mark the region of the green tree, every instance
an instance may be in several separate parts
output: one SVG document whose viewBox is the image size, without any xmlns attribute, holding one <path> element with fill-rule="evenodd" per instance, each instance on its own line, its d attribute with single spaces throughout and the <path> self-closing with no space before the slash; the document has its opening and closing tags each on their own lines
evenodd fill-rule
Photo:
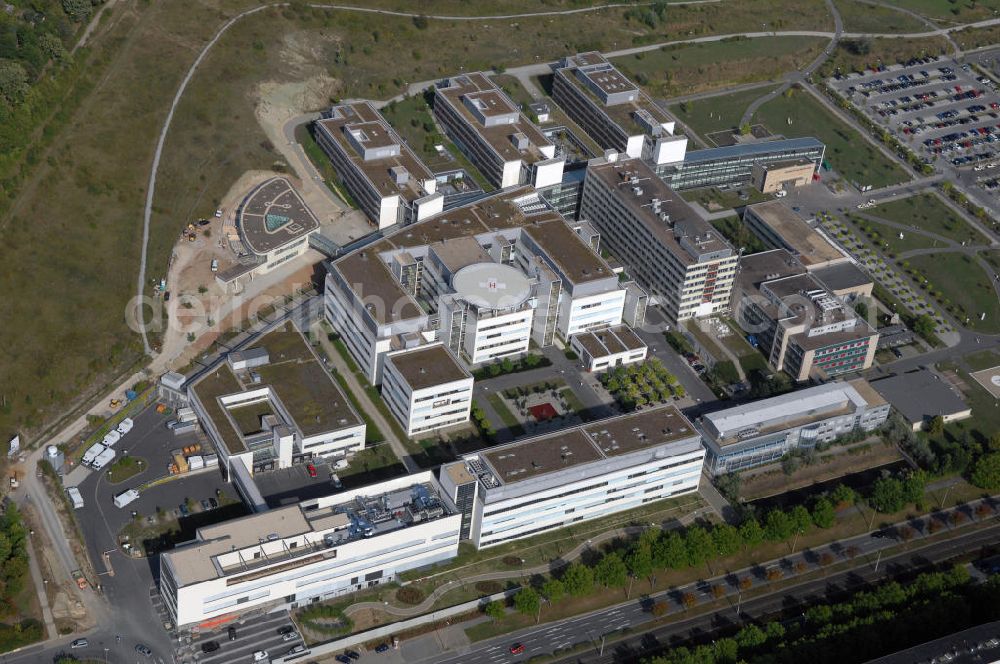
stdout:
<svg viewBox="0 0 1000 664">
<path fill-rule="evenodd" d="M 593 570 L 589 567 L 581 563 L 572 563 L 567 568 L 562 580 L 566 590 L 569 594 L 576 597 L 585 595 L 593 590 L 594 580 Z"/>
<path fill-rule="evenodd" d="M 776 621 L 767 623 L 765 627 L 765 632 L 767 636 L 768 640 L 777 640 L 782 638 L 785 634 L 785 629 L 781 623 Z"/>
<path fill-rule="evenodd" d="M 789 515 L 780 509 L 772 509 L 767 513 L 764 523 L 764 532 L 767 539 L 771 541 L 782 541 L 787 539 L 792 536 L 795 531 L 795 525 Z"/>
<path fill-rule="evenodd" d="M 976 487 L 990 491 L 995 491 L 1000 490 L 1000 452 L 993 452 L 984 455 L 976 462 L 970 477 L 971 483 Z"/>
<path fill-rule="evenodd" d="M 66 15 L 70 17 L 73 21 L 80 22 L 86 21 L 90 17 L 93 7 L 91 0 L 62 0 L 62 6 Z"/>
<path fill-rule="evenodd" d="M 834 504 L 839 507 L 853 505 L 857 499 L 857 493 L 850 487 L 844 484 L 838 484 L 829 495 Z"/>
<path fill-rule="evenodd" d="M 29 90 L 28 78 L 27 73 L 23 66 L 19 63 L 11 60 L 0 60 L 0 98 L 2 98 L 12 105 L 17 105 L 22 101 Z"/>
<path fill-rule="evenodd" d="M 921 471 L 916 471 L 908 475 L 902 482 L 902 496 L 905 503 L 915 504 L 922 502 L 926 485 L 925 474 Z"/>
<path fill-rule="evenodd" d="M 536 590 L 530 587 L 524 587 L 517 592 L 514 596 L 514 605 L 516 610 L 523 615 L 533 616 L 538 615 L 540 607 L 540 598 Z"/>
<path fill-rule="evenodd" d="M 874 510 L 883 513 L 891 513 L 899 511 L 905 506 L 903 494 L 903 484 L 900 480 L 890 477 L 880 478 L 873 483 L 872 489 L 869 499 L 869 503 Z"/>
<path fill-rule="evenodd" d="M 688 561 L 691 566 L 696 566 L 705 562 L 711 558 L 715 552 L 712 537 L 705 529 L 699 526 L 694 526 L 687 530 L 685 537 L 685 544 L 687 552 Z"/>
<path fill-rule="evenodd" d="M 811 520 L 817 527 L 826 529 L 834 525 L 836 518 L 834 507 L 830 500 L 825 497 L 818 497 L 813 504 L 811 514 Z"/>
<path fill-rule="evenodd" d="M 766 534 L 764 530 L 756 519 L 750 518 L 742 523 L 739 528 L 739 533 L 745 547 L 750 548 L 756 547 L 764 541 Z"/>
<path fill-rule="evenodd" d="M 557 602 L 563 598 L 566 592 L 563 582 L 555 578 L 550 578 L 544 582 L 541 588 L 542 595 L 551 603 Z"/>
<path fill-rule="evenodd" d="M 44 33 L 38 37 L 38 46 L 47 56 L 58 62 L 64 60 L 68 54 L 62 40 L 56 35 L 52 33 Z"/>
<path fill-rule="evenodd" d="M 712 531 L 712 538 L 715 551 L 720 557 L 726 557 L 735 554 L 739 549 L 742 542 L 739 531 L 735 527 L 725 523 L 720 523 L 715 525 Z"/>
<path fill-rule="evenodd" d="M 483 608 L 483 612 L 495 622 L 501 620 L 505 614 L 505 610 L 503 605 L 501 602 L 493 601 L 489 601 Z"/>
<path fill-rule="evenodd" d="M 741 649 L 752 649 L 763 645 L 767 639 L 765 632 L 758 626 L 754 623 L 750 623 L 739 630 L 735 637 L 737 643 Z"/>
<path fill-rule="evenodd" d="M 934 339 L 936 326 L 933 319 L 927 314 L 922 314 L 913 321 L 912 326 L 913 331 L 925 339 Z"/>
<path fill-rule="evenodd" d="M 812 525 L 811 515 L 806 507 L 802 505 L 797 505 L 789 512 L 789 518 L 792 524 L 793 533 L 806 533 Z"/>
<path fill-rule="evenodd" d="M 654 548 L 654 562 L 657 567 L 673 569 L 681 569 L 687 566 L 689 561 L 684 539 L 677 532 L 671 531 L 663 534 L 663 535 Z"/>
<path fill-rule="evenodd" d="M 610 588 L 619 588 L 624 586 L 627 581 L 628 569 L 626 565 L 617 553 L 612 552 L 603 556 L 594 568 L 594 578 L 596 582 Z"/>
<path fill-rule="evenodd" d="M 654 568 L 651 547 L 645 542 L 638 542 L 630 549 L 625 558 L 625 563 L 631 575 L 637 578 L 645 578 L 649 579 L 651 590 L 654 583 L 653 578 L 653 574 Z"/>
<path fill-rule="evenodd" d="M 942 415 L 938 415 L 932 418 L 928 426 L 928 430 L 931 435 L 937 436 L 942 434 L 944 429 L 944 419 Z"/>
</svg>

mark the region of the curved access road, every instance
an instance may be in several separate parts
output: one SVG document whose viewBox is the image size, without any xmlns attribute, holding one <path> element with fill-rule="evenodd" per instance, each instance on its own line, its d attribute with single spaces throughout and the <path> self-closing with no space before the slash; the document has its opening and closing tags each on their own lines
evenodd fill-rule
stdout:
<svg viewBox="0 0 1000 664">
<path fill-rule="evenodd" d="M 773 90 L 751 102 L 741 118 L 739 126 L 749 125 L 756 111 L 764 104 L 782 94 L 792 86 L 804 80 L 820 67 L 834 52 L 839 41 L 843 34 L 843 22 L 840 14 L 833 0 L 824 0 L 834 20 L 834 32 L 830 41 L 821 54 L 811 63 L 807 67 L 788 76 L 783 84 Z"/>
<path fill-rule="evenodd" d="M 460 582 L 449 581 L 436 589 L 419 604 L 407 607 L 399 607 L 378 602 L 359 602 L 348 607 L 343 611 L 348 615 L 364 609 L 370 609 L 382 611 L 398 617 L 414 617 L 428 612 L 436 601 L 445 594 L 462 587 L 485 581 L 495 581 L 549 574 L 555 570 L 565 566 L 582 555 L 591 548 L 619 537 L 636 535 L 645 530 L 645 526 L 628 526 L 607 531 L 579 544 L 556 560 L 528 568 L 490 572 L 462 578 Z M 687 525 L 711 510 L 709 506 L 686 515 L 678 521 L 678 525 Z"/>
</svg>

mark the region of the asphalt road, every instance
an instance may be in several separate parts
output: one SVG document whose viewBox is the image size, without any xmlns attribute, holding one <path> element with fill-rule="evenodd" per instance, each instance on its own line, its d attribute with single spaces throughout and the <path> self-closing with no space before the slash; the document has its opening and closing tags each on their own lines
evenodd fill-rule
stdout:
<svg viewBox="0 0 1000 664">
<path fill-rule="evenodd" d="M 727 608 L 654 628 L 650 624 L 654 619 L 647 608 L 657 601 L 668 601 L 671 615 L 682 612 L 675 598 L 686 588 L 659 594 L 651 598 L 641 598 L 637 590 L 634 601 L 553 624 L 546 624 L 475 643 L 467 651 L 449 656 L 441 655 L 421 661 L 439 664 L 497 664 L 502 661 L 522 662 L 532 657 L 586 642 L 594 644 L 593 650 L 557 660 L 564 663 L 605 664 L 636 661 L 639 653 L 736 625 L 743 621 L 768 615 L 797 604 L 848 591 L 870 582 L 901 574 L 975 550 L 980 547 L 997 542 L 1000 523 L 995 523 L 987 529 L 974 531 L 952 539 L 923 546 L 915 545 L 900 555 L 881 557 L 877 571 L 875 565 L 878 550 L 899 544 L 894 541 L 862 537 L 855 540 L 866 543 L 853 568 L 821 578 L 807 581 L 740 602 L 737 594 L 730 591 Z M 624 628 L 640 633 L 616 643 L 606 644 L 603 655 L 599 653 L 601 637 Z M 524 643 L 526 652 L 518 656 L 510 656 L 509 649 L 512 643 Z M 702 602 L 710 600 L 704 591 L 692 588 Z M 737 602 L 740 608 L 739 619 L 736 613 Z"/>
</svg>

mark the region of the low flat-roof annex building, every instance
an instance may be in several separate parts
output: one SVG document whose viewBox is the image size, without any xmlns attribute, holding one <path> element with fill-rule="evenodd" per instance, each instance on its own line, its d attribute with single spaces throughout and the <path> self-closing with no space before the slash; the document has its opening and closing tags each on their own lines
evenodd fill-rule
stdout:
<svg viewBox="0 0 1000 664">
<path fill-rule="evenodd" d="M 216 280 L 226 286 L 241 278 L 264 274 L 308 251 L 310 236 L 319 232 L 320 224 L 289 180 L 283 177 L 273 177 L 259 184 L 242 200 L 235 213 L 236 235 L 230 237 L 230 246 L 236 251 L 238 264 L 234 267 L 216 274 Z"/>
<path fill-rule="evenodd" d="M 571 347 L 579 356 L 587 371 L 592 372 L 602 372 L 618 366 L 640 362 L 646 359 L 648 348 L 629 326 L 621 325 L 574 335 L 571 339 Z"/>
<path fill-rule="evenodd" d="M 289 322 L 259 338 L 252 348 L 243 351 L 186 386 L 191 404 L 202 426 L 213 442 L 226 476 L 234 480 L 247 479 L 255 470 L 289 467 L 296 458 L 320 457 L 340 459 L 364 448 L 366 427 L 344 394 L 298 331 Z M 246 365 L 247 356 L 258 359 L 251 368 Z M 260 362 L 263 357 L 258 348 L 266 350 L 266 362 Z M 247 485 L 240 491 L 253 492 Z"/>
<path fill-rule="evenodd" d="M 382 385 L 382 396 L 391 411 L 400 421 L 409 436 L 416 436 L 437 429 L 461 424 L 468 422 L 472 400 L 473 376 L 439 343 L 391 353 L 386 356 Z"/>
<path fill-rule="evenodd" d="M 462 457 L 461 461 L 441 467 L 441 485 L 463 514 L 462 538 L 468 538 L 481 549 L 640 506 L 646 503 L 698 490 L 705 451 L 695 428 L 673 405 L 666 405 L 514 442 Z"/>
<path fill-rule="evenodd" d="M 774 462 L 793 450 L 814 448 L 817 443 L 827 443 L 858 430 L 865 432 L 873 431 L 886 422 L 889 414 L 889 405 L 866 381 L 859 379 L 847 382 L 835 382 L 795 391 L 782 395 L 703 415 L 696 422 L 707 448 L 706 469 L 716 476 Z"/>
<path fill-rule="evenodd" d="M 399 573 L 453 558 L 457 554 L 461 516 L 430 471 L 406 476 L 199 529 L 193 542 L 160 554 L 160 592 L 168 612 L 178 628 L 214 624 L 250 612 L 298 606 L 394 581 Z"/>
<path fill-rule="evenodd" d="M 501 189 L 521 184 L 529 184 L 539 189 L 561 183 L 565 158 L 556 156 L 556 147 L 540 130 L 527 119 L 501 89 L 484 72 L 456 75 L 439 83 L 434 90 L 433 113 L 446 132 L 473 163 L 493 185 Z"/>
<path fill-rule="evenodd" d="M 754 337 L 761 351 L 776 370 L 785 370 L 795 381 L 804 381 L 812 377 L 822 379 L 840 374 L 867 369 L 871 366 L 877 346 L 878 332 L 841 299 L 833 293 L 783 248 L 741 257 L 735 308 L 737 321 L 743 329 Z"/>
<path fill-rule="evenodd" d="M 802 157 L 784 161 L 764 162 L 755 163 L 752 168 L 752 185 L 763 193 L 771 194 L 781 191 L 786 191 L 810 184 L 816 172 L 816 165 L 812 160 Z"/>
<path fill-rule="evenodd" d="M 935 417 L 940 416 L 945 423 L 966 419 L 972 416 L 972 411 L 959 391 L 938 373 L 928 369 L 918 369 L 907 372 L 873 380 L 871 386 L 896 409 L 911 427 L 913 431 L 919 431 L 927 426 Z"/>
<path fill-rule="evenodd" d="M 687 136 L 674 134 L 676 122 L 599 52 L 587 52 L 564 58 L 555 72 L 553 82 L 553 98 L 601 147 L 618 151 L 631 157 L 647 159 L 654 164 L 669 164 L 683 161 L 687 146 Z"/>
<path fill-rule="evenodd" d="M 825 154 L 825 145 L 814 137 L 783 139 L 754 142 L 687 152 L 684 161 L 676 164 L 665 164 L 657 167 L 657 172 L 673 189 L 682 190 L 701 187 L 733 187 L 751 184 L 755 166 L 805 159 L 813 164 L 814 172 L 818 172 Z"/>
<path fill-rule="evenodd" d="M 401 139 L 376 109 L 368 101 L 334 105 L 316 121 L 317 141 L 331 160 L 337 172 L 352 195 L 369 218 L 381 230 L 397 224 L 403 225 L 429 217 L 442 211 L 445 196 L 435 191 L 437 183 L 434 175 Z"/>
<path fill-rule="evenodd" d="M 581 204 L 581 218 L 589 220 L 600 230 L 603 240 L 612 253 L 626 265 L 626 271 L 656 299 L 672 322 L 720 313 L 729 310 L 738 259 L 738 254 L 722 235 L 703 219 L 650 169 L 644 161 L 630 158 L 622 159 L 614 154 L 589 162 Z"/>
<path fill-rule="evenodd" d="M 771 248 L 782 248 L 792 253 L 807 270 L 811 271 L 850 262 L 850 258 L 834 245 L 820 232 L 794 211 L 779 201 L 770 201 L 748 206 L 744 209 L 743 222 Z"/>
</svg>

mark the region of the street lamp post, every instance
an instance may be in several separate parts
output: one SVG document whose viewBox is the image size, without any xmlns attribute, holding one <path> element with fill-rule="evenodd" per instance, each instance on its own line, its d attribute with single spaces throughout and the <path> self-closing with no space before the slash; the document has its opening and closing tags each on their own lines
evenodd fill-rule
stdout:
<svg viewBox="0 0 1000 664">
<path fill-rule="evenodd" d="M 741 608 L 742 596 L 742 589 L 738 587 L 738 601 L 736 609 L 736 615 L 738 619 L 740 612 Z"/>
<path fill-rule="evenodd" d="M 947 501 L 948 494 L 953 487 L 955 485 L 951 485 L 947 487 L 943 500 L 941 502 L 940 507 L 943 509 Z"/>
</svg>

